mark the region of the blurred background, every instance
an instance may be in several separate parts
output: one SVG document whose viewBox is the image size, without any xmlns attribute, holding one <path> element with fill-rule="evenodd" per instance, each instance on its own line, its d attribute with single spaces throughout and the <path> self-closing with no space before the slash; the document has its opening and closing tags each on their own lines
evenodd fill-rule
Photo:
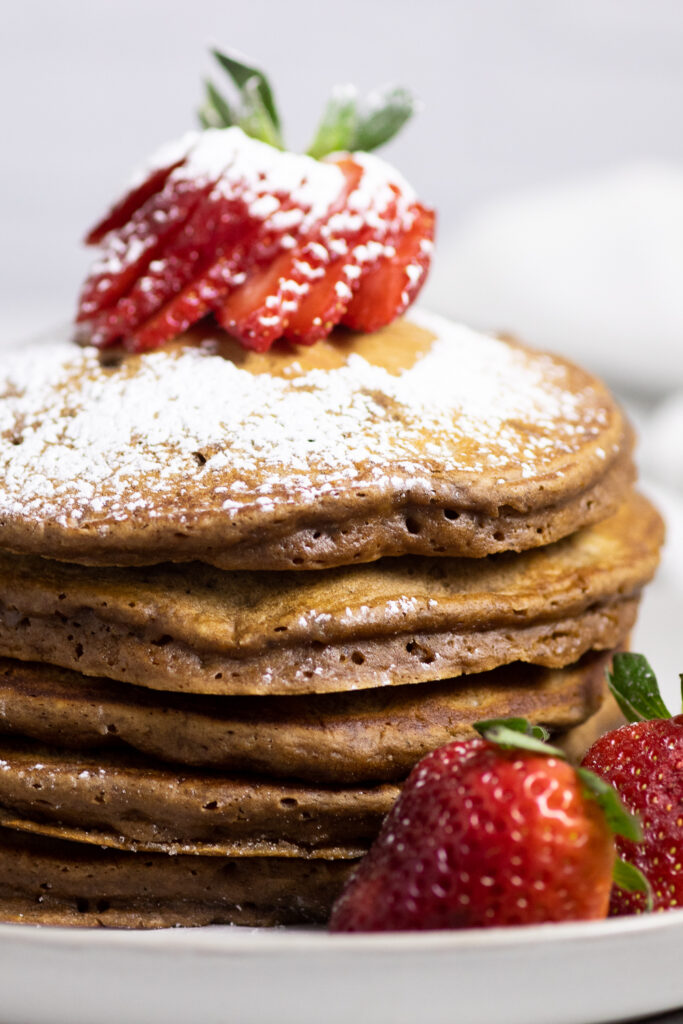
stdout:
<svg viewBox="0 0 683 1024">
<path fill-rule="evenodd" d="M 384 153 L 439 211 L 439 246 L 423 304 L 478 325 L 512 331 L 537 345 L 563 352 L 605 375 L 626 401 L 641 433 L 641 470 L 669 520 L 669 541 L 664 567 L 647 600 L 635 642 L 653 661 L 674 695 L 683 657 L 677 626 L 683 611 L 683 403 L 683 150 L 680 116 L 683 97 L 683 2 L 673 0 L 352 0 L 334 4 L 311 0 L 192 0 L 24 0 L 4 7 L 0 37 L 2 156 L 0 163 L 0 347 L 69 319 L 89 258 L 79 239 L 117 193 L 131 171 L 154 147 L 194 126 L 203 75 L 213 74 L 208 45 L 241 49 L 272 76 L 291 148 L 305 148 L 331 85 L 351 80 L 364 89 L 392 80 L 411 86 L 423 101 L 423 112 Z"/>
</svg>

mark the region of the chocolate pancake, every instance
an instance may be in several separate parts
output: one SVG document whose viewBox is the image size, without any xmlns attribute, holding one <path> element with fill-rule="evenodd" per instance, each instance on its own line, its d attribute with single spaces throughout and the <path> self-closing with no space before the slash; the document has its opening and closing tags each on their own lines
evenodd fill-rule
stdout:
<svg viewBox="0 0 683 1024">
<path fill-rule="evenodd" d="M 347 788 L 307 786 L 286 781 L 228 776 L 209 771 L 202 774 L 167 766 L 123 751 L 78 753 L 7 739 L 0 743 L 0 825 L 116 848 L 140 851 L 225 856 L 287 856 L 338 859 L 356 858 L 364 853 L 399 793 L 395 785 Z"/>
<path fill-rule="evenodd" d="M 599 707 L 605 691 L 604 672 L 612 654 L 588 654 L 576 665 L 558 671 L 518 663 L 464 679 L 314 696 L 220 698 L 157 693 L 44 665 L 0 660 L 0 732 L 74 750 L 114 750 L 127 746 L 164 761 L 283 779 L 299 778 L 313 784 L 356 785 L 402 780 L 422 755 L 451 740 L 473 735 L 472 722 L 487 718 L 520 715 L 559 731 L 583 723 Z M 311 841 L 314 832 L 296 831 L 297 839 Z M 305 807 L 291 810 L 294 821 Z"/>
<path fill-rule="evenodd" d="M 519 660 L 556 668 L 573 663 L 588 649 L 617 647 L 632 626 L 639 589 L 651 578 L 657 564 L 663 529 L 660 517 L 646 499 L 632 494 L 613 516 L 543 549 L 479 559 L 402 558 L 308 574 L 224 572 L 198 563 L 126 569 L 95 569 L 26 556 L 0 554 L 0 654 L 25 660 L 39 660 L 156 689 L 219 694 L 273 694 L 318 693 L 433 680 L 487 670 Z"/>
<path fill-rule="evenodd" d="M 127 565 L 199 560 L 230 569 L 321 568 L 403 554 L 477 556 L 547 544 L 605 516 L 622 500 L 633 478 L 631 432 L 614 400 L 598 380 L 563 360 L 417 312 L 373 335 L 339 333 L 309 349 L 280 348 L 264 355 L 246 352 L 221 332 L 196 332 L 161 350 L 139 356 L 102 355 L 64 340 L 47 341 L 5 356 L 0 377 L 0 546 L 14 551 L 97 565 Z"/>
<path fill-rule="evenodd" d="M 0 921 L 16 923 L 147 928 L 217 924 L 268 925 L 326 921 L 332 906 L 355 862 L 348 860 L 308 860 L 295 858 L 259 857 L 231 858 L 122 852 L 0 828 Z"/>
</svg>

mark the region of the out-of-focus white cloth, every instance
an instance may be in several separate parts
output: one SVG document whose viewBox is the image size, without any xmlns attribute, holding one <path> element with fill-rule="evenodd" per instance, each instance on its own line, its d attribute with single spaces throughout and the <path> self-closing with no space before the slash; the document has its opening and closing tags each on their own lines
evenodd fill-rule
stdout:
<svg viewBox="0 0 683 1024">
<path fill-rule="evenodd" d="M 439 271 L 427 300 L 445 313 L 479 326 L 512 331 L 536 345 L 563 352 L 623 386 L 657 393 L 683 384 L 683 167 L 649 161 L 611 170 L 580 181 L 543 188 L 487 204 L 470 217 L 453 237 L 441 239 L 438 249 Z"/>
<path fill-rule="evenodd" d="M 642 432 L 641 445 L 641 459 L 651 475 L 657 480 L 675 488 L 683 495 L 683 392 L 677 392 L 659 405 L 648 419 Z"/>
</svg>

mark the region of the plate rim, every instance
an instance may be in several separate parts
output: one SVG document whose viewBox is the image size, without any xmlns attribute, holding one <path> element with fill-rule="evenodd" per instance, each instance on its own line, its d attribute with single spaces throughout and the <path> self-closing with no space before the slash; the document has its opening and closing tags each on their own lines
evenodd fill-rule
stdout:
<svg viewBox="0 0 683 1024">
<path fill-rule="evenodd" d="M 150 930 L 100 929 L 15 923 L 0 925 L 0 947 L 7 941 L 24 945 L 74 947 L 87 946 L 89 950 L 134 949 L 138 952 L 163 952 L 169 955 L 194 952 L 264 956 L 293 951 L 321 956 L 359 951 L 368 954 L 432 952 L 496 950 L 503 951 L 539 943 L 563 944 L 607 941 L 641 935 L 657 935 L 683 928 L 683 908 L 673 908 L 668 911 L 609 918 L 595 921 L 555 922 L 533 925 L 427 931 L 331 934 L 322 928 L 257 928 L 219 925 L 194 928 L 167 928 Z"/>
</svg>

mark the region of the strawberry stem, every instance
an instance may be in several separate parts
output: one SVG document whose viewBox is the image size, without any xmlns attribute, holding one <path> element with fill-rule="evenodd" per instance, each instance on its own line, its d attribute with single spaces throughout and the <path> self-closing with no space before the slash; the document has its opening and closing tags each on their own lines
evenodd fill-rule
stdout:
<svg viewBox="0 0 683 1024">
<path fill-rule="evenodd" d="M 394 137 L 415 112 L 417 104 L 413 95 L 405 88 L 393 85 L 375 89 L 365 97 L 360 97 L 353 86 L 335 86 L 326 106 L 315 136 L 307 151 L 308 155 L 319 158 L 329 153 L 341 150 L 356 151 L 373 151 Z"/>
<path fill-rule="evenodd" d="M 642 654 L 623 653 L 614 655 L 612 670 L 607 676 L 609 688 L 623 713 L 630 723 L 655 719 L 670 719 L 671 715 L 661 697 L 656 677 L 646 658 Z"/>
</svg>

